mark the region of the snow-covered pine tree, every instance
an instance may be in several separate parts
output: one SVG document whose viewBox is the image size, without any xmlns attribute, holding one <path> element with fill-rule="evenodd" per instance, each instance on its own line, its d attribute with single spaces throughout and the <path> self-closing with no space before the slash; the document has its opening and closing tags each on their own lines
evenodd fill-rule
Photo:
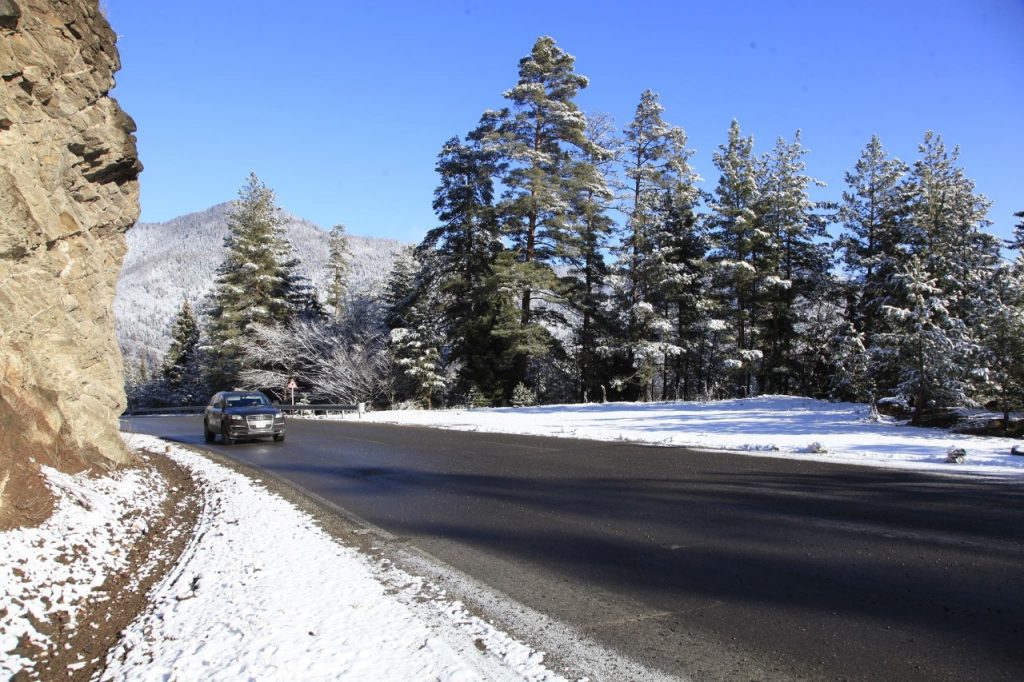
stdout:
<svg viewBox="0 0 1024 682">
<path fill-rule="evenodd" d="M 208 376 L 209 385 L 217 390 L 235 386 L 244 367 L 240 343 L 252 334 L 253 324 L 285 325 L 294 317 L 297 279 L 294 273 L 295 263 L 289 242 L 284 238 L 281 218 L 271 190 L 253 172 L 239 192 L 239 197 L 228 220 L 230 233 L 225 239 L 226 255 L 218 269 L 216 282 L 206 305 Z"/>
<path fill-rule="evenodd" d="M 981 402 L 994 401 L 1003 413 L 1004 430 L 1010 430 L 1010 411 L 1024 408 L 1024 257 L 1019 256 L 1013 264 L 1005 263 L 992 271 L 990 281 L 987 287 L 988 294 L 983 301 L 975 332 L 984 347 L 984 365 L 975 374 L 975 382 Z"/>
<path fill-rule="evenodd" d="M 856 331 L 863 333 L 865 347 L 869 349 L 882 321 L 881 308 L 893 298 L 892 277 L 904 267 L 910 254 L 911 241 L 908 231 L 912 196 L 909 185 L 904 181 L 909 167 L 900 160 L 888 157 L 876 134 L 864 148 L 853 170 L 845 174 L 846 189 L 843 193 L 838 215 L 843 231 L 833 245 L 840 254 L 850 283 L 848 316 Z"/>
<path fill-rule="evenodd" d="M 618 254 L 620 289 L 617 296 L 623 315 L 620 345 L 624 353 L 628 376 L 621 384 L 627 398 L 654 397 L 653 381 L 659 372 L 662 376 L 660 391 L 663 398 L 667 391 L 669 359 L 677 368 L 683 351 L 679 336 L 680 326 L 686 326 L 675 315 L 682 310 L 682 317 L 688 316 L 694 285 L 699 282 L 696 263 L 703 257 L 703 246 L 695 230 L 697 223 L 695 209 L 701 195 L 696 185 L 700 178 L 688 162 L 693 152 L 686 147 L 687 139 L 684 129 L 666 123 L 662 116 L 664 110 L 656 94 L 647 89 L 642 95 L 633 119 L 625 130 L 621 154 L 625 174 L 623 211 L 627 219 Z"/>
<path fill-rule="evenodd" d="M 432 305 L 444 346 L 459 360 L 458 389 L 463 392 L 476 385 L 489 396 L 504 392 L 506 366 L 499 358 L 504 353 L 503 343 L 492 335 L 493 311 L 493 293 L 487 289 L 496 256 L 503 250 L 494 195 L 494 179 L 501 171 L 503 163 L 495 137 L 500 115 L 495 112 L 485 112 L 477 127 L 466 136 L 465 143 L 456 136 L 446 143 L 438 156 L 437 169 L 440 181 L 435 191 L 433 207 L 441 223 L 429 231 L 417 251 L 424 263 L 419 273 L 420 287 L 432 296 Z"/>
<path fill-rule="evenodd" d="M 761 228 L 762 198 L 758 180 L 759 164 L 753 153 L 753 137 L 742 137 L 738 122 L 734 120 L 730 125 L 728 140 L 713 156 L 714 164 L 721 173 L 710 204 L 709 233 L 711 248 L 709 259 L 720 308 L 724 318 L 730 321 L 732 339 L 718 339 L 727 346 L 725 353 L 727 358 L 723 365 L 734 377 L 734 395 L 745 396 L 754 395 L 757 389 L 754 379 L 761 365 L 762 353 L 757 346 L 756 322 L 761 318 L 761 295 L 757 287 L 760 259 L 767 250 L 768 233 Z"/>
<path fill-rule="evenodd" d="M 577 151 L 588 163 L 574 164 L 571 185 L 575 190 L 572 196 L 565 237 L 563 257 L 570 268 L 563 279 L 565 295 L 576 319 L 574 327 L 574 360 L 576 368 L 576 397 L 585 402 L 598 395 L 606 373 L 607 360 L 600 348 L 609 342 L 610 323 L 606 308 L 609 269 L 605 259 L 614 229 L 614 222 L 609 214 L 614 196 L 608 180 L 616 157 L 617 142 L 614 138 L 614 125 L 609 116 L 599 114 L 588 116 L 586 135 L 592 144 L 591 149 Z"/>
<path fill-rule="evenodd" d="M 509 163 L 501 181 L 506 190 L 501 206 L 502 222 L 516 258 L 503 264 L 506 270 L 520 268 L 522 273 L 505 272 L 501 278 L 506 282 L 518 281 L 524 288 L 518 292 L 520 303 L 519 340 L 512 340 L 518 350 L 513 363 L 513 383 L 506 388 L 508 398 L 515 383 L 530 381 L 528 370 L 531 359 L 544 358 L 533 353 L 551 344 L 538 344 L 533 341 L 547 333 L 546 328 L 538 323 L 534 298 L 545 295 L 548 284 L 556 281 L 553 275 L 546 277 L 539 270 L 549 270 L 560 254 L 572 192 L 568 179 L 574 164 L 586 162 L 572 156 L 572 149 L 586 149 L 591 145 L 585 136 L 586 120 L 574 101 L 577 93 L 588 85 L 587 78 L 574 72 L 574 57 L 558 47 L 552 38 L 543 35 L 536 41 L 529 55 L 519 61 L 519 82 L 503 94 L 511 105 L 499 129 L 503 158 Z"/>
<path fill-rule="evenodd" d="M 394 261 L 391 272 L 385 284 L 381 297 L 384 309 L 383 314 L 384 324 L 388 330 L 396 328 L 409 326 L 409 310 L 415 303 L 419 290 L 417 279 L 423 269 L 420 261 L 417 257 L 414 248 L 409 246 L 397 255 Z"/>
<path fill-rule="evenodd" d="M 663 193 L 661 228 L 652 232 L 652 243 L 655 248 L 651 261 L 652 269 L 661 283 L 661 293 L 656 304 L 663 309 L 663 317 L 672 325 L 671 346 L 679 352 L 663 354 L 661 399 L 692 399 L 714 380 L 715 370 L 703 350 L 707 340 L 708 323 L 715 310 L 715 303 L 711 299 L 707 260 L 708 244 L 705 221 L 697 212 L 697 203 L 703 195 L 694 184 L 681 183 Z"/>
<path fill-rule="evenodd" d="M 866 333 L 857 329 L 852 322 L 846 321 L 830 340 L 828 361 L 829 367 L 829 397 L 840 400 L 861 401 L 871 400 L 874 396 L 871 390 L 869 370 L 869 356 L 865 342 Z"/>
<path fill-rule="evenodd" d="M 424 405 L 428 410 L 432 408 L 434 396 L 446 388 L 446 378 L 442 368 L 440 354 L 436 345 L 420 330 L 408 328 L 397 328 L 390 331 L 390 341 L 396 360 L 396 365 L 412 385 L 415 398 Z"/>
<path fill-rule="evenodd" d="M 340 321 L 343 312 L 345 296 L 348 289 L 348 276 L 352 254 L 349 245 L 345 225 L 337 224 L 330 230 L 328 240 L 329 256 L 327 265 L 330 277 L 328 285 L 328 299 L 333 310 L 333 318 L 336 324 Z"/>
<path fill-rule="evenodd" d="M 915 255 L 897 276 L 905 291 L 901 298 L 903 306 L 885 305 L 882 312 L 887 316 L 890 330 L 878 336 L 879 348 L 890 350 L 896 357 L 900 374 L 896 390 L 914 404 L 914 420 L 919 421 L 930 408 L 969 404 L 973 369 L 968 359 L 978 357 L 979 350 L 970 337 L 963 321 L 953 314 L 953 301 L 940 285 L 939 279 L 927 271 L 924 258 Z"/>
<path fill-rule="evenodd" d="M 951 306 L 951 313 L 971 327 L 991 271 L 999 263 L 999 240 L 984 231 L 990 224 L 987 214 L 991 201 L 975 192 L 975 184 L 958 165 L 959 148 L 947 152 L 941 136 L 928 132 L 919 148 L 921 156 L 913 165 L 910 178 L 914 194 L 912 221 L 921 245 L 920 251 L 927 271 L 937 278 Z"/>
<path fill-rule="evenodd" d="M 826 291 L 831 263 L 824 240 L 830 217 L 822 211 L 829 205 L 811 201 L 808 190 L 812 185 L 823 186 L 821 182 L 806 175 L 803 157 L 807 152 L 801 143 L 799 130 L 791 143 L 779 137 L 774 148 L 761 162 L 761 207 L 760 230 L 764 237 L 755 267 L 758 271 L 762 316 L 754 322 L 761 326 L 759 336 L 763 358 L 759 380 L 760 390 L 772 393 L 788 393 L 801 390 L 794 379 L 802 372 L 798 365 L 798 350 L 804 340 L 800 332 L 808 326 L 800 317 L 806 302 L 815 300 Z"/>
<path fill-rule="evenodd" d="M 185 298 L 172 325 L 170 346 L 165 356 L 161 372 L 166 388 L 168 401 L 172 404 L 179 405 L 199 404 L 205 400 L 207 391 L 203 382 L 201 361 L 199 348 L 200 340 L 200 330 L 189 301 Z"/>
</svg>

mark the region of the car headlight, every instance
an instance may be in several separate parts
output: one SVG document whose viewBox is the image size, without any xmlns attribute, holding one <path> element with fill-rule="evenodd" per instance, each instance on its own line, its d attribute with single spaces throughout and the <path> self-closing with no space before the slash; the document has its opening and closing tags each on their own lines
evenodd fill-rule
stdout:
<svg viewBox="0 0 1024 682">
<path fill-rule="evenodd" d="M 231 415 L 230 418 L 233 421 L 244 421 L 246 417 L 239 415 Z"/>
</svg>

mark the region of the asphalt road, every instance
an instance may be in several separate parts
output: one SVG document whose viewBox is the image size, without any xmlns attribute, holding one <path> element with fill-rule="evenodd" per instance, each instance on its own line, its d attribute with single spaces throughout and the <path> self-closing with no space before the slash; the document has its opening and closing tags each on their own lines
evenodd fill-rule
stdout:
<svg viewBox="0 0 1024 682">
<path fill-rule="evenodd" d="M 478 580 L 640 662 L 676 676 L 707 679 L 1024 680 L 1024 494 L 1019 483 L 1003 483 L 672 448 L 341 422 L 290 420 L 287 442 L 205 446 L 200 417 L 135 418 L 124 427 L 205 448 L 266 470 L 328 500 Z"/>
</svg>

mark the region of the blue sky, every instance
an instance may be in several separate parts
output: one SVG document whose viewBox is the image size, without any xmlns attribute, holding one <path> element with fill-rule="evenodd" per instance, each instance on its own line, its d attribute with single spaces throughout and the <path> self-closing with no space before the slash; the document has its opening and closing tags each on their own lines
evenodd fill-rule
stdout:
<svg viewBox="0 0 1024 682">
<path fill-rule="evenodd" d="M 142 220 L 161 221 L 233 198 L 251 170 L 276 191 L 279 205 L 326 228 L 344 222 L 351 233 L 419 241 L 435 220 L 431 207 L 436 156 L 445 140 L 473 128 L 483 110 L 505 105 L 501 93 L 516 84 L 518 63 L 539 35 L 549 35 L 576 58 L 576 69 L 591 80 L 576 102 L 585 110 L 610 113 L 620 128 L 629 121 L 644 88 L 660 93 L 667 121 L 686 129 L 706 190 L 714 187 L 713 155 L 735 117 L 761 153 L 801 128 L 809 173 L 829 184 L 816 198 L 840 198 L 844 176 L 874 132 L 892 154 L 912 163 L 925 130 L 941 133 L 948 146 L 960 145 L 962 167 L 992 201 L 993 232 L 1009 236 L 1016 212 L 1024 209 L 1024 0 L 968 0 L 820 2 L 684 2 L 523 1 L 317 2 L 104 0 L 105 11 L 118 35 L 122 64 L 114 94 L 137 122 L 142 174 Z"/>
</svg>

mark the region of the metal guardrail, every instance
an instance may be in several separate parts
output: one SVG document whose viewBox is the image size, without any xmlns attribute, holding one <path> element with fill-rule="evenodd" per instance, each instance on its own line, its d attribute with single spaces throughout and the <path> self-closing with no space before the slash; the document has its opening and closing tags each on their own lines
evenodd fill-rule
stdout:
<svg viewBox="0 0 1024 682">
<path fill-rule="evenodd" d="M 166 414 L 197 414 L 202 413 L 205 409 L 205 405 L 197 406 L 185 406 L 152 408 L 139 408 L 126 410 L 121 417 Z"/>
<path fill-rule="evenodd" d="M 366 409 L 360 409 L 360 405 L 356 404 L 302 404 L 298 405 L 274 405 L 279 409 L 287 413 L 303 412 L 307 411 L 318 412 L 318 411 L 327 412 L 331 411 L 338 412 L 362 412 Z"/>
<path fill-rule="evenodd" d="M 297 412 L 363 412 L 359 404 L 299 404 L 295 405 L 273 405 L 285 413 L 293 414 Z M 128 410 L 121 415 L 125 417 L 134 416 L 184 414 L 200 414 L 205 411 L 206 405 L 195 405 L 191 406 L 182 406 L 155 408 L 140 408 Z"/>
</svg>

